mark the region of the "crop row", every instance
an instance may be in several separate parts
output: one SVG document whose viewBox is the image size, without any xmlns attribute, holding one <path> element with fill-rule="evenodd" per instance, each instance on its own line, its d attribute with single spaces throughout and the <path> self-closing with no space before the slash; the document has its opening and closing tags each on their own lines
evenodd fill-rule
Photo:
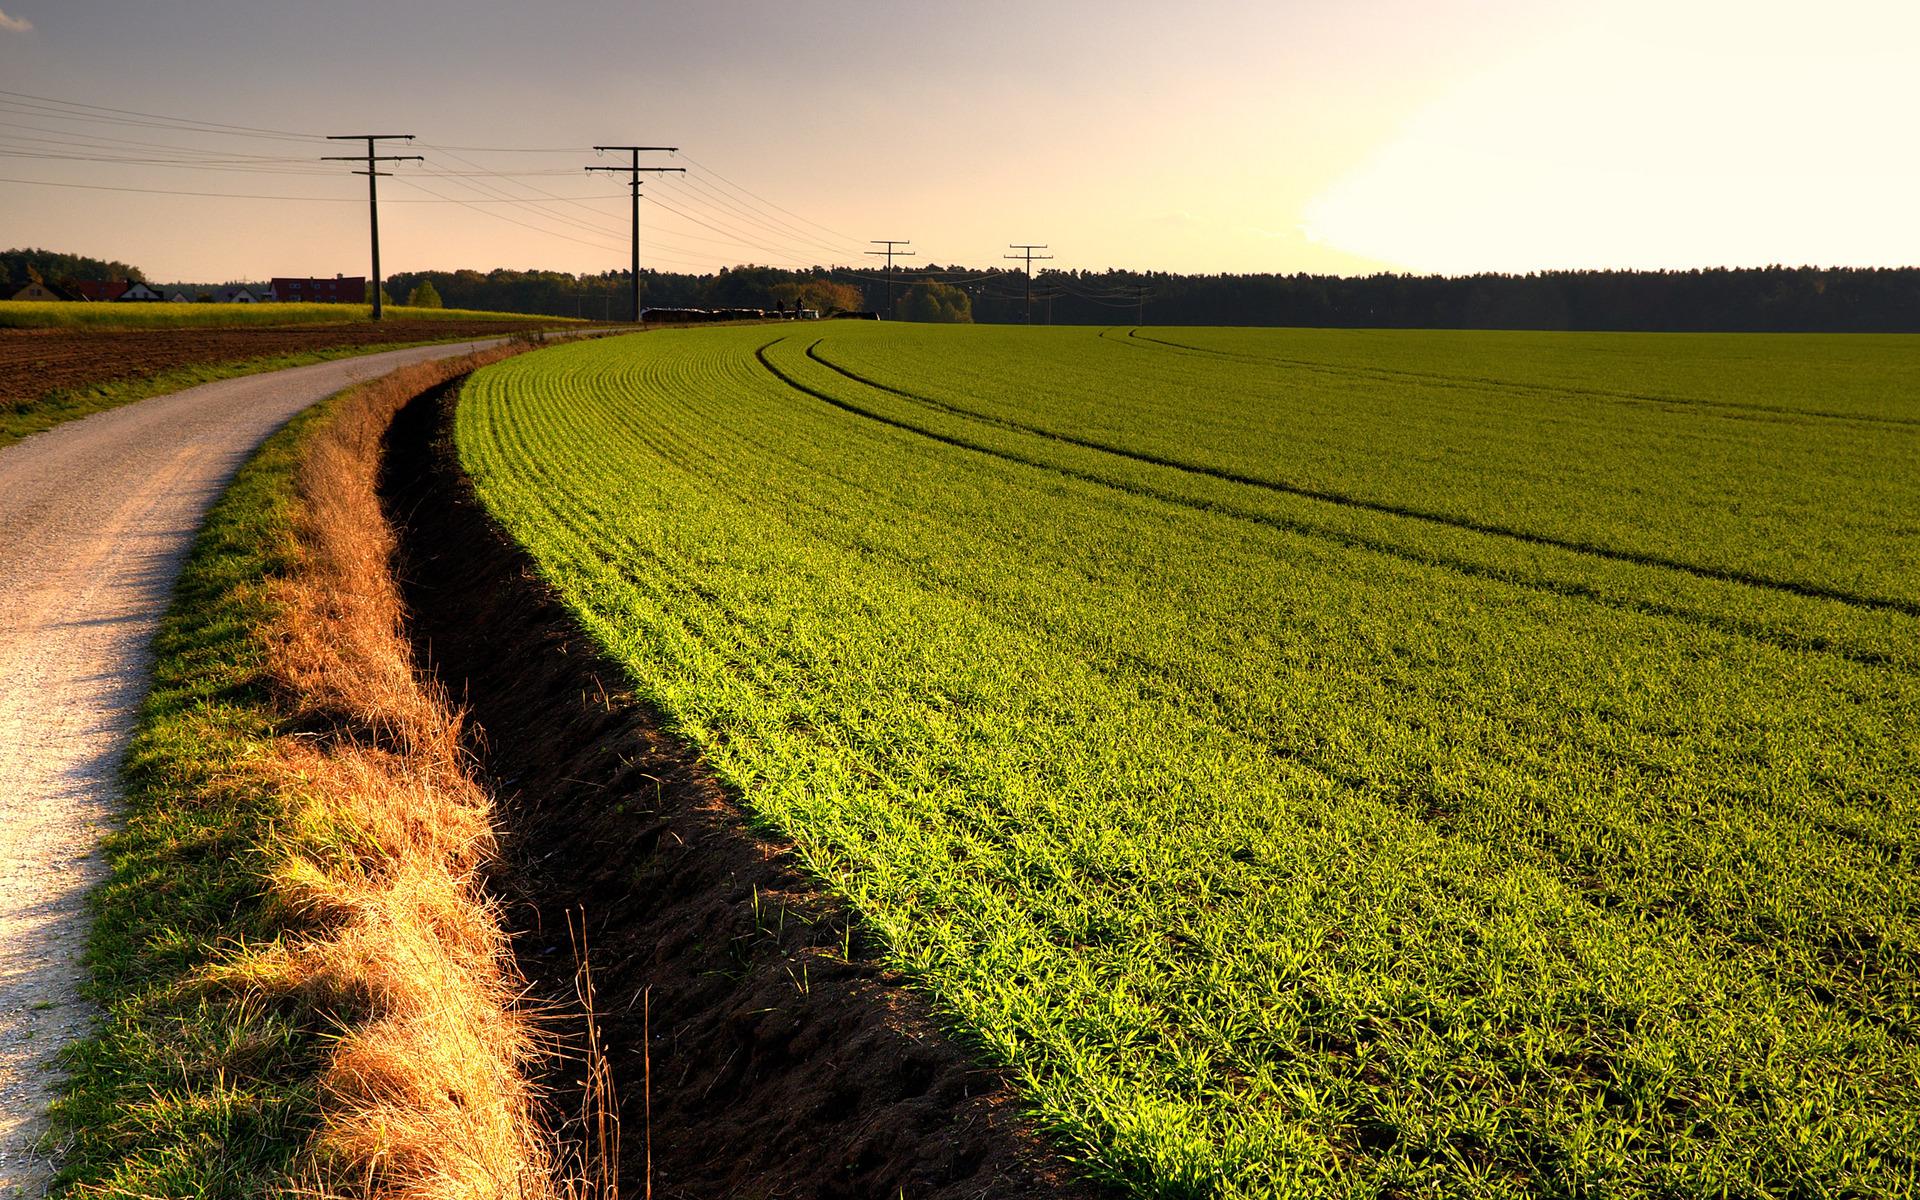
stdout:
<svg viewBox="0 0 1920 1200">
<path fill-rule="evenodd" d="M 862 329 L 792 334 L 758 328 L 655 335 L 551 349 L 476 374 L 459 411 L 457 442 L 483 498 L 653 704 L 694 740 L 756 815 L 787 836 L 989 1059 L 1016 1072 L 1043 1123 L 1096 1174 L 1159 1195 L 1894 1193 L 1920 1168 L 1920 886 L 1910 869 L 1920 802 L 1912 734 L 1920 690 L 1899 523 L 1874 516 L 1912 482 L 1853 479 L 1863 503 L 1828 502 L 1858 563 L 1819 539 L 1769 542 L 1721 511 L 1732 496 L 1761 527 L 1789 530 L 1821 501 L 1818 474 L 1851 455 L 1911 452 L 1904 425 L 1796 412 L 1747 421 L 1725 403 L 1684 404 L 1699 369 L 1681 344 L 1661 403 L 1579 393 L 1653 389 L 1592 378 L 1569 349 L 1542 371 L 1561 391 L 1532 397 L 1462 371 L 1460 347 L 1380 334 L 1377 360 L 1339 363 L 1292 333 L 1179 332 L 1188 349 L 1117 344 L 1088 332 Z M 1772 339 L 1792 378 L 1818 372 L 1819 347 Z M 1723 478 L 1699 446 L 1746 456 Z"/>
</svg>

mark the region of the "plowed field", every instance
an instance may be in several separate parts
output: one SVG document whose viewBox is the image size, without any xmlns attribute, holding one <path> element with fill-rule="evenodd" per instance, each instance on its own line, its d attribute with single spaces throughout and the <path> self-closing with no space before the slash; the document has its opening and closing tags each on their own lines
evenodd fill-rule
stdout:
<svg viewBox="0 0 1920 1200">
<path fill-rule="evenodd" d="M 330 325 L 160 330 L 89 330 L 57 329 L 0 331 L 0 409 L 19 409 L 52 393 L 152 375 L 191 366 L 232 363 L 312 351 L 499 335 L 529 323 L 498 320 L 422 320 Z"/>
</svg>

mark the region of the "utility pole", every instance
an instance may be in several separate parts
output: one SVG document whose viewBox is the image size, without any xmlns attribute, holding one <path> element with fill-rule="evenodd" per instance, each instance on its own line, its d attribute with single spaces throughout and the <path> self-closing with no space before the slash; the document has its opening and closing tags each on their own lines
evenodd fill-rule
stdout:
<svg viewBox="0 0 1920 1200">
<path fill-rule="evenodd" d="M 1141 283 L 1138 287 L 1138 313 L 1137 324 L 1145 325 L 1144 317 L 1147 295 L 1147 286 Z"/>
<path fill-rule="evenodd" d="M 890 321 L 896 317 L 894 301 L 894 260 L 896 256 L 901 257 L 916 256 L 916 252 L 896 248 L 911 245 L 911 240 L 871 239 L 870 244 L 882 245 L 886 248 L 881 251 L 864 252 L 870 256 L 884 256 L 887 260 L 887 317 Z"/>
<path fill-rule="evenodd" d="M 644 152 L 678 152 L 676 147 L 620 146 L 594 146 L 595 152 L 626 151 L 632 156 L 627 166 L 588 166 L 583 169 L 589 172 L 603 171 L 612 173 L 625 172 L 629 174 L 632 207 L 631 224 L 631 293 L 632 319 L 637 325 L 641 318 L 640 245 L 639 205 L 641 173 L 685 173 L 685 168 L 649 167 L 639 165 L 638 154 Z"/>
<path fill-rule="evenodd" d="M 1011 260 L 1023 260 L 1026 279 L 1026 324 L 1032 325 L 1032 263 L 1037 260 L 1049 260 L 1054 256 L 1048 255 L 1037 255 L 1033 251 L 1048 249 L 1045 244 L 1010 244 L 1009 248 L 1023 252 L 1002 257 Z"/>
<path fill-rule="evenodd" d="M 365 162 L 365 169 L 354 173 L 367 175 L 369 182 L 372 275 L 371 288 L 372 320 L 377 322 L 383 319 L 381 266 L 377 200 L 377 178 L 386 173 L 378 170 L 377 164 L 381 162 L 410 161 L 424 161 L 420 155 L 402 155 L 380 156 L 376 154 L 377 143 L 386 140 L 413 140 L 414 135 L 330 135 L 328 140 L 365 141 L 367 147 L 365 156 L 323 156 L 323 161 Z"/>
</svg>

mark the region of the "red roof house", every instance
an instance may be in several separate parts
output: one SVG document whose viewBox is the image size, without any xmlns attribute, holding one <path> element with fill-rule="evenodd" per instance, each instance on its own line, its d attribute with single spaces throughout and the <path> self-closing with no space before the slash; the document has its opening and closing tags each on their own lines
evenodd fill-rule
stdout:
<svg viewBox="0 0 1920 1200">
<path fill-rule="evenodd" d="M 367 282 L 365 277 L 348 277 L 337 275 L 333 278 L 275 277 L 271 280 L 269 293 L 272 300 L 283 303 L 297 302 L 318 303 L 365 303 L 367 296 Z"/>
<path fill-rule="evenodd" d="M 117 300 L 131 286 L 127 280 L 108 281 L 76 280 L 68 284 L 67 288 L 81 300 L 95 302 L 107 302 Z"/>
</svg>

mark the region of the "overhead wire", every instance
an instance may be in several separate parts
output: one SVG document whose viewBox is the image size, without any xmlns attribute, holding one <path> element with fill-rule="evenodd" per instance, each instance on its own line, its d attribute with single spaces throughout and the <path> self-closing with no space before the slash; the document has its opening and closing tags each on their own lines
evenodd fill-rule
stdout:
<svg viewBox="0 0 1920 1200">
<path fill-rule="evenodd" d="M 723 184 L 763 204 L 849 243 L 858 244 L 860 240 L 842 232 L 820 224 L 784 208 L 732 181 L 717 171 L 683 152 L 680 157 Z"/>
<path fill-rule="evenodd" d="M 687 188 L 672 192 L 680 204 L 646 193 L 663 212 L 719 236 L 711 237 L 679 229 L 670 236 L 759 251 L 800 269 L 821 266 L 815 256 L 824 251 L 829 259 L 860 253 L 857 239 L 775 203 L 689 156 L 682 156 L 696 169 L 685 177 Z M 0 157 L 53 162 L 79 162 L 262 174 L 325 176 L 333 172 L 293 156 L 254 154 L 113 136 L 102 132 L 0 121 L 24 133 L 0 142 Z M 506 204 L 547 222 L 599 238 L 617 238 L 612 230 L 554 210 L 560 204 L 576 206 L 603 220 L 609 214 L 592 206 L 593 197 L 562 196 L 524 181 L 532 178 L 573 176 L 568 169 L 495 170 L 462 157 L 462 152 L 549 155 L 580 152 L 564 147 L 468 146 L 439 143 L 415 143 L 460 162 L 467 170 L 432 169 L 421 173 L 479 194 L 470 199 L 434 191 L 405 174 L 397 175 L 428 198 L 396 198 L 389 202 L 460 204 L 535 231 L 602 248 L 598 243 L 477 206 Z M 160 130 L 193 136 L 259 139 L 322 146 L 330 139 L 315 133 L 194 118 L 50 97 L 0 87 L 0 113 L 41 121 Z M 353 197 L 302 196 L 141 187 L 4 177 L 0 183 L 102 191 L 215 198 L 350 203 Z M 486 180 L 505 180 L 540 197 L 513 196 Z M 688 254 L 709 253 L 668 241 L 659 242 Z"/>
<path fill-rule="evenodd" d="M 619 237 L 615 231 L 581 221 L 569 215 L 552 211 L 548 203 L 562 201 L 573 204 L 604 218 L 607 214 L 580 201 L 558 196 L 532 184 L 516 183 L 521 189 L 546 197 L 547 201 L 510 197 L 502 188 L 489 184 L 470 184 L 477 189 L 483 187 L 510 203 L 520 204 L 553 220 L 568 224 L 587 227 L 605 236 Z M 663 241 L 650 239 L 649 244 L 665 245 L 670 251 L 677 250 L 685 254 L 701 254 L 701 250 L 680 245 L 670 239 Z M 458 154 L 444 149 L 440 151 L 456 161 L 472 166 L 478 165 Z M 685 259 L 677 259 L 683 265 L 687 265 Z"/>
<path fill-rule="evenodd" d="M 790 223 L 771 221 L 756 214 L 749 208 L 733 200 L 698 176 L 690 173 L 684 180 L 686 186 L 697 189 L 713 203 L 717 204 L 745 220 L 762 228 L 781 240 L 824 250 L 831 255 L 842 256 L 865 253 L 865 246 L 853 247 L 846 244 L 832 244 L 824 241 L 817 235 L 795 229 Z"/>
</svg>

